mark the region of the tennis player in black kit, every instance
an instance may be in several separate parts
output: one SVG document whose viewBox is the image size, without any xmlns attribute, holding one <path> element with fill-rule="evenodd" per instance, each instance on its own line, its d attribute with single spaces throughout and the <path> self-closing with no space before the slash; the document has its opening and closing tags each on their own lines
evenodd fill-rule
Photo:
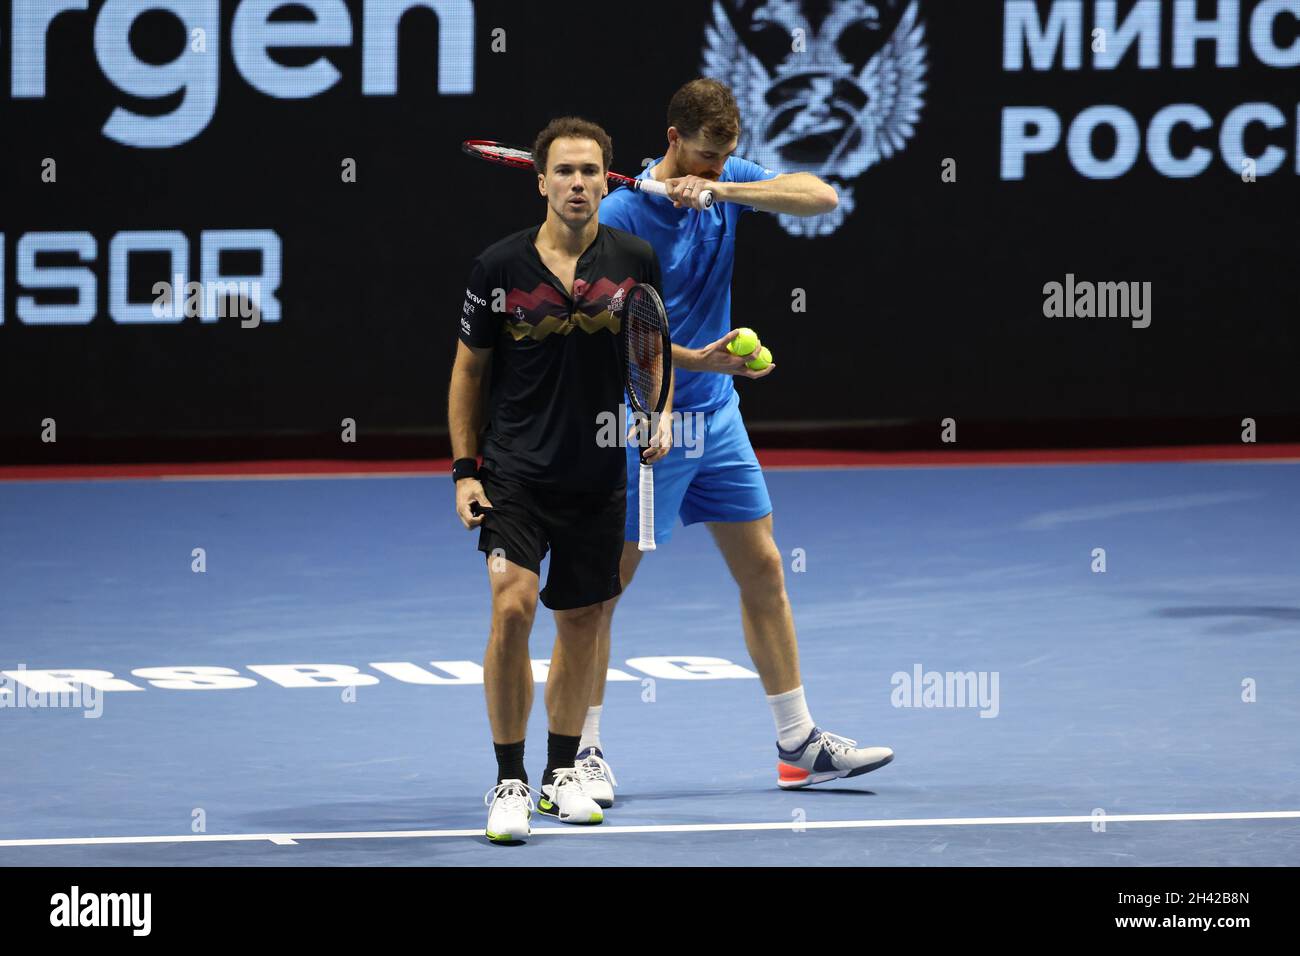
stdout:
<svg viewBox="0 0 1300 956">
<path fill-rule="evenodd" d="M 533 804 L 524 766 L 524 740 L 534 687 L 528 643 L 537 603 L 540 564 L 549 547 L 552 559 L 541 602 L 554 612 L 557 635 L 544 695 L 549 719 L 548 754 L 537 808 L 567 823 L 600 824 L 604 813 L 586 792 L 574 764 L 591 686 L 601 603 L 621 593 L 619 569 L 625 514 L 626 462 L 624 449 L 614 442 L 598 442 L 604 413 L 618 414 L 624 387 L 617 309 L 625 292 L 638 282 L 661 288 L 659 267 L 650 244 L 632 234 L 599 225 L 598 211 L 613 153 L 609 136 L 596 124 L 569 116 L 552 122 L 538 135 L 533 152 L 539 191 L 548 204 L 545 223 L 504 238 L 479 255 L 471 269 L 448 399 L 457 513 L 467 528 L 481 527 L 478 549 L 486 553 L 492 599 L 492 622 L 484 663 L 485 692 L 498 765 L 498 781 L 484 799 L 490 805 L 486 835 L 495 842 L 515 842 L 527 837 Z M 669 414 L 662 415 L 646 458 L 657 461 L 671 446 Z M 481 447 L 479 437 L 489 367 L 492 381 Z"/>
</svg>

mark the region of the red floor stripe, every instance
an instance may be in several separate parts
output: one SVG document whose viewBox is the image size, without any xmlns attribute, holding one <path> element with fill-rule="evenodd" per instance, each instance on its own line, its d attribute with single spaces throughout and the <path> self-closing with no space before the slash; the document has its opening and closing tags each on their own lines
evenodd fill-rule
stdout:
<svg viewBox="0 0 1300 956">
<path fill-rule="evenodd" d="M 920 466 L 953 467 L 984 465 L 1075 464 L 1139 462 L 1300 460 L 1300 444 L 1218 445 L 1112 449 L 976 451 L 878 452 L 823 450 L 759 450 L 758 457 L 765 468 L 911 467 Z M 451 460 L 442 459 L 391 461 L 280 460 L 207 463 L 19 466 L 0 467 L 0 481 L 111 480 L 174 477 L 254 478 L 263 477 L 415 474 L 424 475 L 448 475 Z"/>
<path fill-rule="evenodd" d="M 1139 462 L 1300 460 L 1300 444 L 1247 445 L 1246 444 L 1104 449 L 884 452 L 798 450 L 771 450 L 757 452 L 761 463 L 766 468 L 930 466 L 955 467 L 980 465 L 1055 464 L 1080 464 Z"/>
<path fill-rule="evenodd" d="M 277 460 L 241 461 L 237 462 L 19 466 L 0 468 L 0 480 L 67 480 L 184 477 L 250 477 L 415 474 L 450 473 L 451 460 L 427 460 L 395 461 Z"/>
</svg>

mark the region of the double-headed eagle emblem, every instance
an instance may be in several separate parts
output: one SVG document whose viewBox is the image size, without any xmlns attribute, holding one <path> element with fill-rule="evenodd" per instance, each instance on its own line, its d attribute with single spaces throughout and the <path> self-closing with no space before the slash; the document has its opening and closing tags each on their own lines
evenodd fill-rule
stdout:
<svg viewBox="0 0 1300 956">
<path fill-rule="evenodd" d="M 742 4 L 732 17 L 719 0 L 714 0 L 713 23 L 706 28 L 703 74 L 728 84 L 736 96 L 743 126 L 737 153 L 775 172 L 811 171 L 838 186 L 841 205 L 831 213 L 811 218 L 780 215 L 780 224 L 792 235 L 821 236 L 834 232 L 855 209 L 852 181 L 876 163 L 902 150 L 915 130 L 923 104 L 925 61 L 924 26 L 918 22 L 918 0 L 768 0 Z"/>
</svg>

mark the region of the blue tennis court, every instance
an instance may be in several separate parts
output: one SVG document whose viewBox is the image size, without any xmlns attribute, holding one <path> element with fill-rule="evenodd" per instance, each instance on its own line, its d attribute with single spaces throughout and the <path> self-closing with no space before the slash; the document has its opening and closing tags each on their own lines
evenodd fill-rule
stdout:
<svg viewBox="0 0 1300 956">
<path fill-rule="evenodd" d="M 479 675 L 490 603 L 482 557 L 454 515 L 446 476 L 0 482 L 0 668 L 8 674 L 0 714 L 6 785 L 0 789 L 0 863 L 7 865 L 599 865 L 1220 866 L 1300 864 L 1300 462 L 781 469 L 768 473 L 810 707 L 820 726 L 898 753 L 890 767 L 825 789 L 777 790 L 772 722 L 743 646 L 735 588 L 704 527 L 689 527 L 644 562 L 617 615 L 602 738 L 620 785 L 604 826 L 575 829 L 537 818 L 526 846 L 492 847 L 481 836 L 495 770 Z M 539 775 L 545 758 L 545 717 L 539 694 L 529 731 L 528 772 Z M 540 608 L 531 648 L 542 679 L 555 627 Z"/>
</svg>

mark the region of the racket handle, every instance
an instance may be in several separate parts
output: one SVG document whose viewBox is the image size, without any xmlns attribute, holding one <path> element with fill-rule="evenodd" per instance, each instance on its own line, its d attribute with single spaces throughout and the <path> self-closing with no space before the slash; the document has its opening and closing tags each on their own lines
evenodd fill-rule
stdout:
<svg viewBox="0 0 1300 956">
<path fill-rule="evenodd" d="M 667 187 L 662 183 L 653 179 L 635 180 L 638 189 L 651 194 L 666 197 L 668 193 Z M 699 197 L 702 206 L 707 209 L 713 204 L 714 198 L 712 190 L 704 190 Z"/>
<path fill-rule="evenodd" d="M 656 550 L 654 532 L 654 486 L 652 466 L 641 463 L 639 475 L 639 536 L 638 549 L 643 552 Z"/>
</svg>

